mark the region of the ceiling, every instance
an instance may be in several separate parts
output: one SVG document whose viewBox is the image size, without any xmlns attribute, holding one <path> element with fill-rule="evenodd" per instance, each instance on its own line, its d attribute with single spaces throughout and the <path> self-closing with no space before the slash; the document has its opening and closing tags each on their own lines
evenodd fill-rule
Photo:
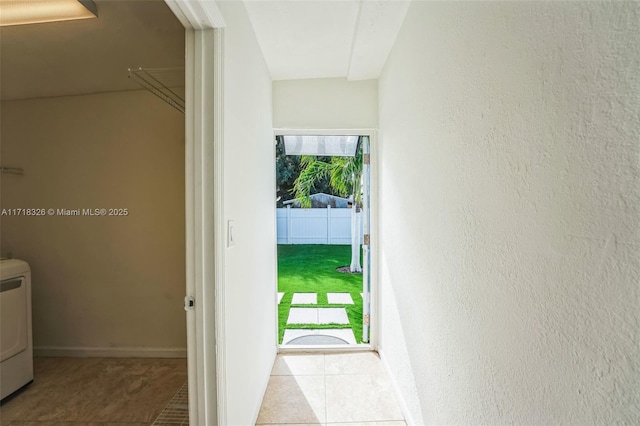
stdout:
<svg viewBox="0 0 640 426">
<path fill-rule="evenodd" d="M 285 1 L 245 0 L 245 4 L 273 80 L 342 77 L 352 80 L 374 79 L 378 78 L 406 15 L 410 1 L 396 0 L 293 0 Z"/>
<path fill-rule="evenodd" d="M 131 67 L 160 68 L 184 67 L 184 28 L 162 0 L 95 0 L 99 16 L 95 19 L 13 26 L 0 28 L 0 98 L 4 100 L 59 96 L 139 89 L 138 85 L 128 77 L 127 69 Z M 340 77 L 355 80 L 378 78 L 406 14 L 409 2 L 401 0 L 244 0 L 250 18 L 273 80 Z"/>
<path fill-rule="evenodd" d="M 132 67 L 161 68 L 184 67 L 184 28 L 163 1 L 153 0 L 121 1 L 95 0 L 98 10 L 99 18 L 72 21 L 1 27 L 0 32 L 0 95 L 3 100 L 58 96 L 140 89 L 138 85 L 129 79 L 127 68 Z"/>
</svg>

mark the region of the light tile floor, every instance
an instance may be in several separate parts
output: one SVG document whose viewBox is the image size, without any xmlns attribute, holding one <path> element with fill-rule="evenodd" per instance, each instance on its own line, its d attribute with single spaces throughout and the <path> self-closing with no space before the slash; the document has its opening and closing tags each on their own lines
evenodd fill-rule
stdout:
<svg viewBox="0 0 640 426">
<path fill-rule="evenodd" d="M 185 359 L 70 358 L 34 358 L 34 382 L 18 393 L 4 401 L 0 409 L 0 425 L 5 426 L 91 426 L 98 425 L 121 426 L 147 426 L 153 421 L 187 380 L 187 368 Z"/>
<path fill-rule="evenodd" d="M 390 381 L 376 352 L 352 352 L 346 353 L 281 354 L 277 356 L 257 420 L 257 425 L 318 425 L 337 426 L 341 425 L 360 426 L 406 426 Z"/>
</svg>

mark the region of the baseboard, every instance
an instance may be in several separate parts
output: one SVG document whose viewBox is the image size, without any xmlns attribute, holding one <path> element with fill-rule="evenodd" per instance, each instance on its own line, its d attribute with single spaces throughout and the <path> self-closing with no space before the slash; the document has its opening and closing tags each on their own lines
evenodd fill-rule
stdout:
<svg viewBox="0 0 640 426">
<path fill-rule="evenodd" d="M 397 397 L 400 408 L 405 419 L 405 423 L 409 426 L 417 426 L 409 410 L 400 388 L 397 383 L 384 354 L 384 352 L 378 347 L 378 353 L 384 368 L 387 374 L 391 381 L 395 395 Z"/>
<path fill-rule="evenodd" d="M 34 356 L 45 357 L 95 357 L 118 358 L 187 358 L 187 348 L 158 348 L 136 347 L 34 347 Z"/>
</svg>

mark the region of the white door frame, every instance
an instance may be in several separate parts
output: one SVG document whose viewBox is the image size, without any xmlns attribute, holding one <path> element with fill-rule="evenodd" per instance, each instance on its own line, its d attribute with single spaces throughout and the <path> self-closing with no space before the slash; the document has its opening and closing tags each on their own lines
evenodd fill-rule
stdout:
<svg viewBox="0 0 640 426">
<path fill-rule="evenodd" d="M 346 347 L 342 345 L 330 346 L 309 346 L 293 348 L 288 348 L 282 345 L 278 345 L 278 352 L 302 352 L 314 349 L 342 351 L 372 350 L 377 351 L 379 339 L 378 304 L 378 250 L 377 246 L 378 226 L 378 191 L 377 178 L 378 174 L 377 161 L 378 145 L 377 130 L 369 128 L 351 129 L 304 129 L 278 128 L 273 131 L 274 138 L 279 135 L 302 135 L 327 135 L 368 136 L 370 144 L 370 174 L 369 178 L 370 202 L 370 252 L 372 268 L 369 272 L 371 285 L 370 302 L 370 338 L 368 344 Z M 275 320 L 277 325 L 278 317 L 276 308 Z M 274 146 L 274 159 L 275 157 L 275 144 Z M 278 339 L 277 333 L 274 338 Z M 277 294 L 275 298 L 277 304 Z"/>
<path fill-rule="evenodd" d="M 224 20 L 216 2 L 209 0 L 164 0 L 185 28 L 185 169 L 186 261 L 186 296 L 194 299 L 193 308 L 187 308 L 187 343 L 189 406 L 189 417 L 191 425 L 226 425 L 226 394 L 224 344 L 224 258 L 223 239 L 214 235 L 224 235 L 223 198 L 223 100 Z"/>
</svg>

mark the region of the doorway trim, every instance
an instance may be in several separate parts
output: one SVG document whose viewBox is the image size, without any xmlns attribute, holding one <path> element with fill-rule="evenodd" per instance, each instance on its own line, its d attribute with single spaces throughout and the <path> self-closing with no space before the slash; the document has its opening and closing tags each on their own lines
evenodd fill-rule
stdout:
<svg viewBox="0 0 640 426">
<path fill-rule="evenodd" d="M 224 235 L 223 198 L 223 165 L 224 117 L 223 112 L 224 28 L 225 22 L 216 2 L 209 0 L 164 0 L 168 6 L 185 28 L 185 201 L 186 289 L 185 306 L 187 322 L 187 359 L 188 363 L 189 415 L 190 424 L 226 425 L 226 386 L 224 350 L 224 240 L 215 236 Z M 187 298 L 194 300 L 193 307 L 188 307 Z"/>
<path fill-rule="evenodd" d="M 321 136 L 341 135 L 350 136 L 369 136 L 370 146 L 370 210 L 370 252 L 372 266 L 370 272 L 371 287 L 370 300 L 370 338 L 368 344 L 342 346 L 306 346 L 288 347 L 278 344 L 278 353 L 307 352 L 311 350 L 334 351 L 377 351 L 379 341 L 378 296 L 378 270 L 378 245 L 377 241 L 378 229 L 378 146 L 377 129 L 369 128 L 341 129 L 307 129 L 285 128 L 274 128 L 273 135 L 274 141 L 277 136 L 312 136 L 316 135 Z M 278 313 L 276 308 L 274 320 L 276 324 L 276 334 L 275 338 L 278 342 Z M 275 176 L 275 161 L 273 161 L 274 172 Z M 274 297 L 277 304 L 277 293 Z M 277 257 L 275 268 L 277 272 Z M 274 146 L 274 155 L 275 159 L 275 143 Z"/>
</svg>

